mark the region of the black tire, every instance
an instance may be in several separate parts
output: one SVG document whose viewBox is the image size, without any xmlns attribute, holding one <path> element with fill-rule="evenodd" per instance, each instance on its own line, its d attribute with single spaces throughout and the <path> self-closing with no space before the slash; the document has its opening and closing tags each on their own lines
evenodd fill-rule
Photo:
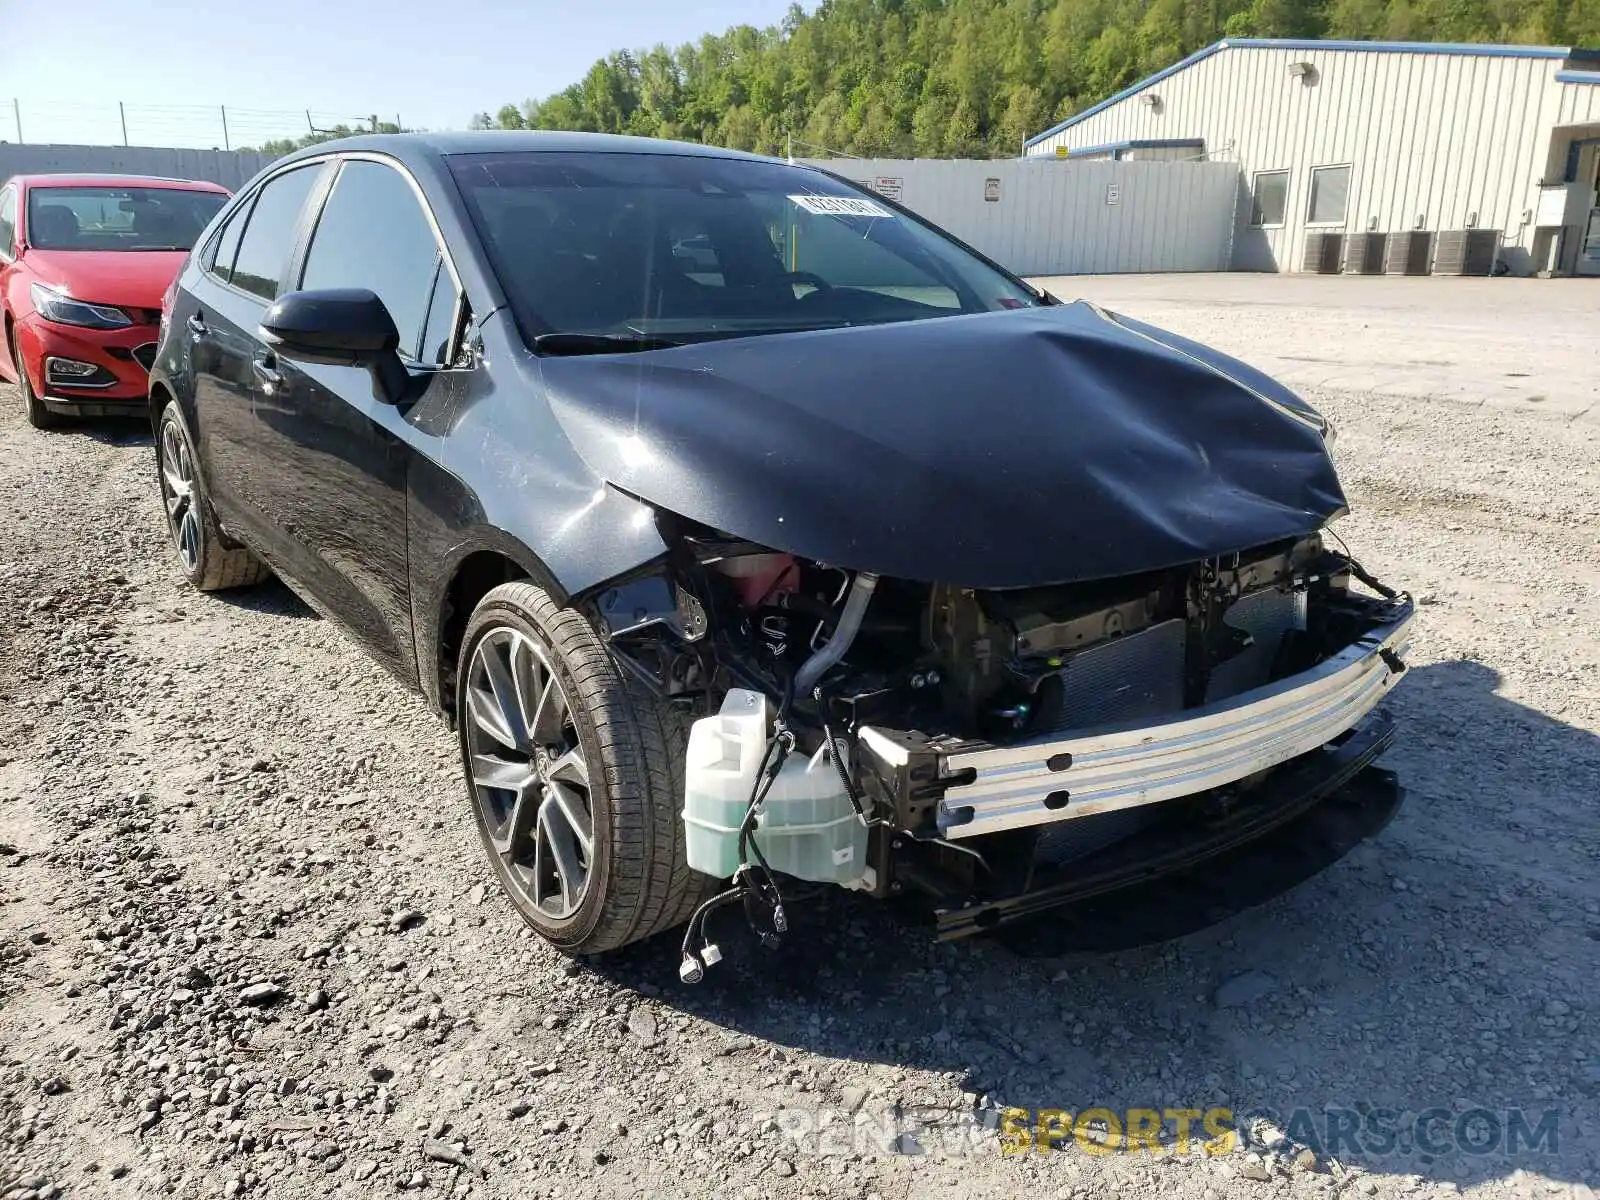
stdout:
<svg viewBox="0 0 1600 1200">
<path fill-rule="evenodd" d="M 26 418 L 29 424 L 37 429 L 46 430 L 60 427 L 65 421 L 62 417 L 47 408 L 34 391 L 24 366 L 22 352 L 14 327 L 10 327 L 7 331 L 12 347 L 14 368 L 17 374 L 17 387 L 21 397 Z"/>
<path fill-rule="evenodd" d="M 466 783 L 480 837 L 503 889 L 524 921 L 559 951 L 576 955 L 602 954 L 685 922 L 715 882 L 687 867 L 681 811 L 687 720 L 617 666 L 589 621 L 575 609 L 559 607 L 542 588 L 524 581 L 494 587 L 478 604 L 465 631 L 456 676 L 456 721 Z M 508 631 L 532 640 L 568 697 L 567 717 L 586 763 L 591 849 L 586 889 L 574 912 L 562 920 L 537 907 L 493 843 L 491 807 L 473 777 L 469 701 L 474 653 L 487 637 L 505 638 Z"/>
<path fill-rule="evenodd" d="M 161 412 L 155 440 L 158 483 L 172 541 L 181 569 L 191 585 L 203 593 L 257 585 L 269 577 L 271 572 L 248 548 L 228 546 L 204 491 L 203 482 L 195 464 L 194 444 L 178 406 L 169 402 Z M 173 450 L 181 447 L 182 460 L 174 473 L 188 476 L 187 498 L 175 504 L 175 494 L 168 474 L 175 465 L 169 460 Z"/>
</svg>

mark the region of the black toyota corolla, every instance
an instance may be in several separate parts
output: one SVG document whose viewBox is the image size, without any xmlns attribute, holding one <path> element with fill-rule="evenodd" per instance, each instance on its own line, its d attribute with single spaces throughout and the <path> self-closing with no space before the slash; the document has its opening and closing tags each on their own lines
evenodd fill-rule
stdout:
<svg viewBox="0 0 1600 1200">
<path fill-rule="evenodd" d="M 1346 510 L 1322 417 L 1293 394 L 1238 361 L 1085 302 L 1061 304 L 898 206 L 823 170 L 698 146 L 589 134 L 492 134 L 361 138 L 318 146 L 270 166 L 217 216 L 169 295 L 150 394 L 162 496 L 181 567 L 201 591 L 248 585 L 274 573 L 443 714 L 457 732 L 471 808 L 496 873 L 521 917 L 563 951 L 595 954 L 685 922 L 683 974 L 693 980 L 718 957 L 705 917 L 733 903 L 769 943 L 785 932 L 795 879 L 871 894 L 926 893 L 944 937 L 970 933 L 1218 855 L 1320 805 L 1344 805 L 1373 833 L 1400 803 L 1393 776 L 1371 765 L 1393 736 L 1380 702 L 1405 669 L 1411 601 L 1371 576 L 1325 528 Z"/>
</svg>

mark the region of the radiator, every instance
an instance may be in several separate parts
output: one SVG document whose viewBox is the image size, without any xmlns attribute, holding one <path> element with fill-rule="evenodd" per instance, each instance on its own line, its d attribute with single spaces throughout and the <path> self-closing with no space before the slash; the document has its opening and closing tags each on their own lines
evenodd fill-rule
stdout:
<svg viewBox="0 0 1600 1200">
<path fill-rule="evenodd" d="M 1255 643 L 1241 654 L 1219 665 L 1212 673 L 1206 697 L 1207 702 L 1222 700 L 1265 684 L 1284 635 L 1291 629 L 1304 629 L 1306 621 L 1306 596 L 1304 592 L 1284 592 L 1273 587 L 1243 597 L 1227 609 L 1223 619 L 1227 625 L 1249 632 Z"/>
<path fill-rule="evenodd" d="M 1186 628 L 1181 620 L 1170 620 L 1080 652 L 1071 659 L 1062 674 L 1063 700 L 1060 720 L 1031 732 L 1034 736 L 1169 715 L 1183 708 Z M 1285 632 L 1305 628 L 1306 602 L 1305 592 L 1287 593 L 1271 587 L 1242 598 L 1225 611 L 1225 622 L 1252 635 L 1252 646 L 1213 671 L 1205 700 L 1222 700 L 1265 683 Z M 1078 818 L 1045 827 L 1035 848 L 1035 860 L 1055 867 L 1131 836 L 1164 816 L 1163 804 L 1135 807 L 1092 817 Z"/>
<path fill-rule="evenodd" d="M 1063 698 L 1061 721 L 1030 732 L 1040 735 L 1169 714 L 1182 708 L 1186 630 L 1183 621 L 1174 619 L 1074 654 L 1062 674 Z M 1097 816 L 1072 819 L 1044 829 L 1035 847 L 1035 861 L 1048 865 L 1059 865 L 1131 836 L 1160 818 L 1162 805 L 1136 807 Z"/>
</svg>

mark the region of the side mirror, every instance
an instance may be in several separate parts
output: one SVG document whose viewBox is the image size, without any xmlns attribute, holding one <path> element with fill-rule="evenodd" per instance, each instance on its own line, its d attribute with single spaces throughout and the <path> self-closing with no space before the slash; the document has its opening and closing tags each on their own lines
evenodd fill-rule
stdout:
<svg viewBox="0 0 1600 1200">
<path fill-rule="evenodd" d="M 268 347 L 284 358 L 303 362 L 366 367 L 373 375 L 376 394 L 387 403 L 400 403 L 409 391 L 410 378 L 398 354 L 399 337 L 394 321 L 383 302 L 371 290 L 351 288 L 297 291 L 280 296 L 261 319 L 260 332 Z"/>
</svg>

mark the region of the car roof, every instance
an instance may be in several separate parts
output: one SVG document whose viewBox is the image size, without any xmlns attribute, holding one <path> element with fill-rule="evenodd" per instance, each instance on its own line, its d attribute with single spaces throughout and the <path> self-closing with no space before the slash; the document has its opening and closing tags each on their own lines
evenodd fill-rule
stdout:
<svg viewBox="0 0 1600 1200">
<path fill-rule="evenodd" d="M 48 173 L 44 174 L 21 174 L 11 177 L 7 182 L 15 183 L 24 188 L 37 187 L 143 187 L 227 193 L 228 189 L 211 181 L 172 178 L 144 175 L 109 173 Z"/>
<path fill-rule="evenodd" d="M 385 153 L 402 161 L 479 153 L 549 151 L 688 156 L 770 162 L 780 160 L 714 146 L 635 136 L 558 131 L 487 130 L 483 131 L 427 133 L 374 134 L 338 139 L 304 148 L 281 162 L 335 152 L 364 151 Z"/>
</svg>

